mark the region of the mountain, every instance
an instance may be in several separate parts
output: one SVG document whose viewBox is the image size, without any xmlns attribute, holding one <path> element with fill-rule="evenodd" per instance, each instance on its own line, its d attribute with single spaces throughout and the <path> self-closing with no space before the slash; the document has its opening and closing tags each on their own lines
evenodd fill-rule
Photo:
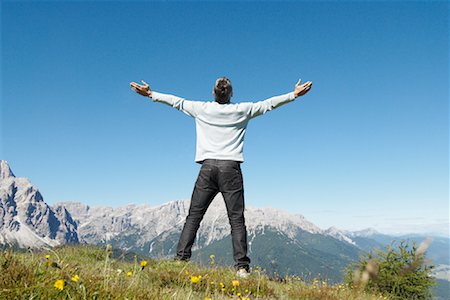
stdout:
<svg viewBox="0 0 450 300">
<path fill-rule="evenodd" d="M 171 253 L 164 252 L 158 253 L 155 248 L 144 245 L 161 236 L 168 236 L 174 233 L 179 236 L 188 212 L 189 200 L 179 200 L 170 202 L 159 206 L 153 207 L 145 205 L 130 205 L 114 209 L 110 207 L 91 207 L 81 203 L 71 202 L 56 203 L 53 207 L 57 209 L 64 208 L 70 212 L 79 227 L 78 230 L 81 242 L 90 243 L 104 243 L 109 242 L 124 243 L 120 246 L 127 248 L 135 244 L 127 245 L 127 241 L 134 238 L 135 234 L 139 233 L 139 241 L 136 246 L 145 249 L 146 254 L 153 255 L 166 255 Z M 313 233 L 322 233 L 322 230 L 300 215 L 293 215 L 270 208 L 264 209 L 246 208 L 246 223 L 249 234 L 263 230 L 265 226 L 275 229 L 293 238 L 299 229 Z M 213 201 L 206 214 L 199 229 L 199 239 L 197 243 L 197 248 L 204 247 L 215 241 L 220 240 L 230 234 L 230 227 L 222 196 L 219 194 Z"/>
<path fill-rule="evenodd" d="M 325 273 L 330 279 L 338 280 L 342 274 L 341 270 L 349 263 L 359 257 L 361 251 L 352 240 L 336 228 L 322 230 L 299 214 L 292 214 L 272 208 L 259 208 L 247 207 L 245 211 L 249 245 L 249 252 L 253 265 L 257 265 L 275 274 L 302 274 L 307 277 Z M 130 205 L 118 208 L 104 207 L 91 207 L 82 203 L 66 202 L 54 204 L 53 209 L 65 209 L 70 213 L 77 224 L 80 241 L 91 244 L 109 244 L 113 246 L 153 257 L 169 257 L 175 255 L 175 250 L 190 204 L 188 200 L 178 200 L 154 207 L 143 205 Z M 194 259 L 208 264 L 210 254 L 214 254 L 217 263 L 232 264 L 232 252 L 229 223 L 223 198 L 220 193 L 212 202 L 200 226 L 194 249 Z"/>
<path fill-rule="evenodd" d="M 42 195 L 37 188 L 33 186 L 27 178 L 16 177 L 5 160 L 0 160 L 0 245 L 9 245 L 21 248 L 39 248 L 45 246 L 54 246 L 66 243 L 78 243 L 77 226 L 66 209 L 62 207 L 54 210 L 44 202 Z"/>
</svg>

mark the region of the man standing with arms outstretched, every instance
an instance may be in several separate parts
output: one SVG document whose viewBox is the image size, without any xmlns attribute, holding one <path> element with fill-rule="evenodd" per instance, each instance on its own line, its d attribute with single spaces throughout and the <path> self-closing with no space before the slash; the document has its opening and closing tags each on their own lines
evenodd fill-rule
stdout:
<svg viewBox="0 0 450 300">
<path fill-rule="evenodd" d="M 142 81 L 143 85 L 131 82 L 131 88 L 140 95 L 150 97 L 156 102 L 160 102 L 171 106 L 195 118 L 197 138 L 195 162 L 202 164 L 193 192 L 188 215 L 178 243 L 176 259 L 183 260 L 189 260 L 191 256 L 191 250 L 201 221 L 208 207 L 216 195 L 221 192 L 225 202 L 230 223 L 234 258 L 238 276 L 246 278 L 249 274 L 250 259 L 247 255 L 247 235 L 244 214 L 244 195 L 243 180 L 240 165 L 243 161 L 243 147 L 245 131 L 249 120 L 263 114 L 306 94 L 312 88 L 312 82 L 301 83 L 300 79 L 296 85 L 293 92 L 273 97 L 263 101 L 255 102 L 231 103 L 230 100 L 233 95 L 231 81 L 225 77 L 217 78 L 213 91 L 214 101 L 209 102 L 199 101 L 191 101 L 175 96 L 156 92 L 151 90 L 148 84 Z"/>
</svg>

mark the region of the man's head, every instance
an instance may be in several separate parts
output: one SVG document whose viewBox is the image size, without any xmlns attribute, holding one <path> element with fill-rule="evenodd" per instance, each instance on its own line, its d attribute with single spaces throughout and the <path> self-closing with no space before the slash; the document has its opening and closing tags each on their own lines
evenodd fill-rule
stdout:
<svg viewBox="0 0 450 300">
<path fill-rule="evenodd" d="M 215 96 L 215 101 L 221 104 L 226 104 L 230 102 L 230 99 L 233 95 L 232 87 L 231 82 L 228 78 L 224 77 L 221 77 L 216 80 L 213 92 L 214 98 Z"/>
</svg>

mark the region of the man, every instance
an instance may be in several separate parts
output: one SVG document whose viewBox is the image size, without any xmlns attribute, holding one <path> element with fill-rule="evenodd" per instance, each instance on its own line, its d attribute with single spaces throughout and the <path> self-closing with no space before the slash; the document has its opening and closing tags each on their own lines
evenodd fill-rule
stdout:
<svg viewBox="0 0 450 300">
<path fill-rule="evenodd" d="M 244 195 L 243 180 L 240 165 L 243 161 L 243 149 L 244 137 L 248 121 L 271 110 L 289 102 L 307 93 L 312 88 L 312 82 L 301 83 L 300 79 L 296 85 L 293 92 L 270 98 L 266 100 L 257 102 L 231 103 L 230 100 L 233 95 L 231 81 L 225 77 L 217 78 L 213 91 L 214 101 L 209 102 L 199 101 L 191 101 L 175 96 L 156 92 L 151 90 L 148 84 L 142 81 L 143 86 L 131 81 L 131 88 L 140 95 L 150 97 L 156 102 L 160 102 L 171 106 L 195 118 L 197 138 L 195 162 L 202 164 L 193 192 L 188 215 L 178 243 L 176 259 L 183 260 L 189 260 L 191 256 L 191 250 L 201 221 L 207 209 L 215 196 L 221 191 L 225 202 L 231 228 L 233 252 L 238 277 L 248 277 L 250 260 L 247 254 L 247 235 L 244 216 Z"/>
</svg>

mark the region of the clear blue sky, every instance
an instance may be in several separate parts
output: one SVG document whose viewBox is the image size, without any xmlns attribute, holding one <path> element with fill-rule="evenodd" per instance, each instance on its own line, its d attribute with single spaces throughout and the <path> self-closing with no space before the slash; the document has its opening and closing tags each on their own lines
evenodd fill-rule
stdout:
<svg viewBox="0 0 450 300">
<path fill-rule="evenodd" d="M 291 91 L 299 78 L 313 81 L 313 88 L 308 95 L 252 121 L 246 135 L 243 168 L 247 206 L 273 207 L 301 214 L 322 228 L 334 225 L 344 229 L 361 229 L 370 226 L 385 232 L 433 231 L 448 234 L 449 76 L 449 5 L 447 1 L 375 2 L 189 2 L 65 2 L 59 1 L 29 2 L 1 1 L 2 46 L 1 159 L 7 159 L 16 175 L 27 177 L 39 188 L 48 203 L 72 200 L 94 205 L 122 206 L 131 203 L 159 204 L 190 197 L 199 168 L 195 162 L 195 128 L 193 119 L 169 107 L 155 103 L 133 93 L 129 87 L 129 81 L 146 80 L 154 90 L 197 100 L 212 101 L 211 91 L 216 78 L 224 75 L 232 79 L 235 102 L 256 101 Z"/>
</svg>

